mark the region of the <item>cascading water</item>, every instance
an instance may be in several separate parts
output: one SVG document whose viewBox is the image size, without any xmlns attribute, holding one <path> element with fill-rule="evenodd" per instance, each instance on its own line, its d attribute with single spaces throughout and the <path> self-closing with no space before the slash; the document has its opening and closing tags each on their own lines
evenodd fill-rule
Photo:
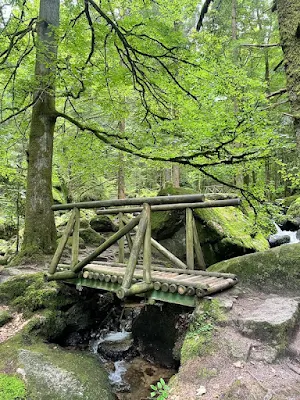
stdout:
<svg viewBox="0 0 300 400">
<path fill-rule="evenodd" d="M 282 230 L 275 222 L 274 224 L 275 226 L 277 231 L 276 234 L 281 235 L 286 235 L 290 237 L 290 242 L 288 243 L 292 244 L 295 243 L 299 243 L 300 241 L 300 236 L 299 231 L 292 231 Z"/>
</svg>

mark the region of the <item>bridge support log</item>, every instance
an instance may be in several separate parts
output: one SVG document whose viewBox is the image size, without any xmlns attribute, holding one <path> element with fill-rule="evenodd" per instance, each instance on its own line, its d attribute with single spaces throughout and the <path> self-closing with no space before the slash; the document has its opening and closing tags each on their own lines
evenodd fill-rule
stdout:
<svg viewBox="0 0 300 400">
<path fill-rule="evenodd" d="M 68 222 L 65 230 L 60 240 L 57 248 L 54 255 L 49 268 L 49 272 L 50 274 L 54 274 L 55 273 L 60 259 L 68 239 L 73 229 L 73 228 L 75 221 L 76 213 L 76 209 L 73 209 L 71 216 Z"/>
<path fill-rule="evenodd" d="M 88 256 L 73 267 L 73 272 L 80 272 L 83 268 L 85 266 L 95 259 L 99 255 L 113 244 L 117 242 L 121 237 L 125 235 L 137 225 L 139 224 L 141 217 L 142 216 L 138 216 L 130 221 L 130 222 L 117 232 L 111 236 L 101 245 L 97 248 Z"/>
<path fill-rule="evenodd" d="M 194 270 L 194 250 L 193 219 L 193 212 L 191 208 L 187 208 L 186 211 L 186 262 L 188 269 Z"/>
<path fill-rule="evenodd" d="M 126 268 L 122 286 L 123 289 L 129 289 L 134 273 L 135 268 L 137 263 L 139 254 L 144 238 L 148 222 L 147 215 L 146 211 L 144 210 L 141 215 L 141 218 L 138 227 L 136 235 L 130 255 L 127 266 Z"/>
<path fill-rule="evenodd" d="M 53 274 L 48 274 L 50 273 L 45 274 L 45 280 L 48 281 L 61 280 L 65 280 L 77 278 L 78 274 L 75 273 L 71 271 L 64 271 L 60 272 L 57 272 Z"/>
<path fill-rule="evenodd" d="M 141 282 L 134 284 L 129 288 L 127 289 L 122 287 L 118 290 L 116 294 L 119 299 L 123 299 L 125 297 L 143 293 L 145 293 L 153 289 L 153 284 L 151 284 L 144 282 Z"/>
</svg>

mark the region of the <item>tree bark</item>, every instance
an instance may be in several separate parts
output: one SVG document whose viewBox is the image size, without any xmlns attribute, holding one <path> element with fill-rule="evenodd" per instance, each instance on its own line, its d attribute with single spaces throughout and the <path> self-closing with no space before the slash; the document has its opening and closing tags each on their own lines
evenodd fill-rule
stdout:
<svg viewBox="0 0 300 400">
<path fill-rule="evenodd" d="M 287 85 L 287 90 L 291 105 L 292 113 L 294 117 L 294 123 L 297 147 L 298 151 L 300 150 L 300 12 L 299 1 L 291 0 L 277 0 L 277 6 L 279 27 L 282 49 L 284 54 Z"/>
<path fill-rule="evenodd" d="M 179 188 L 180 186 L 180 168 L 178 164 L 173 164 L 172 167 L 172 179 L 173 187 L 175 188 Z"/>
<path fill-rule="evenodd" d="M 40 0 L 39 18 L 37 25 L 37 41 L 35 71 L 35 81 L 36 87 L 34 93 L 35 104 L 32 111 L 31 123 L 29 136 L 27 184 L 24 241 L 22 249 L 23 254 L 28 256 L 38 253 L 52 253 L 56 245 L 56 232 L 54 216 L 51 206 L 53 202 L 52 193 L 52 172 L 53 138 L 56 119 L 55 102 L 55 80 L 57 56 L 57 47 L 56 28 L 59 24 L 59 0 Z"/>
</svg>

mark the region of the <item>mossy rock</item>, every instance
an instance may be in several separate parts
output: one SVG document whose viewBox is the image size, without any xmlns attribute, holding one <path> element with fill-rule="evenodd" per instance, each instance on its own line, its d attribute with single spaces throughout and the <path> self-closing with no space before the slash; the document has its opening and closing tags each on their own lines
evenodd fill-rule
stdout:
<svg viewBox="0 0 300 400">
<path fill-rule="evenodd" d="M 285 245 L 261 252 L 238 257 L 223 261 L 209 267 L 207 271 L 214 271 L 227 273 L 233 273 L 238 275 L 239 280 L 246 284 L 257 288 L 272 291 L 299 290 L 300 284 L 300 243 L 295 244 Z"/>
<path fill-rule="evenodd" d="M 261 231 L 254 225 L 251 219 L 243 213 L 239 207 L 224 207 L 218 208 L 195 209 L 194 212 L 199 239 L 202 247 L 206 264 L 210 265 L 218 261 L 253 252 L 265 250 L 269 248 L 268 242 Z"/>
<path fill-rule="evenodd" d="M 38 341 L 29 344 L 23 339 L 21 333 L 19 335 L 0 345 L 0 371 L 8 371 L 12 374 L 17 372 L 21 373 L 26 380 L 26 398 L 33 400 L 76 400 L 78 399 L 93 400 L 97 398 L 104 400 L 113 400 L 113 398 L 106 373 L 99 363 L 98 359 L 87 353 L 60 349 L 59 346 L 50 346 Z M 12 400 L 16 397 L 8 397 L 7 400 Z"/>
<path fill-rule="evenodd" d="M 44 281 L 44 273 L 36 273 L 38 274 L 22 275 L 17 276 L 5 282 L 0 285 L 0 302 L 8 304 L 14 307 L 19 311 L 21 311 L 28 315 L 38 310 L 42 310 L 47 308 L 58 309 L 70 304 L 74 300 L 67 296 L 68 290 L 63 291 L 61 285 L 56 282 L 52 282 L 48 283 Z"/>
<path fill-rule="evenodd" d="M 10 321 L 11 321 L 12 317 L 12 315 L 9 311 L 3 310 L 5 311 L 0 311 L 0 327 L 4 326 L 4 325 Z"/>
<path fill-rule="evenodd" d="M 95 230 L 97 232 L 115 232 L 118 230 L 117 226 L 113 223 L 109 217 L 105 215 L 98 215 L 100 216 L 96 216 L 91 219 L 90 224 L 91 228 Z"/>
<path fill-rule="evenodd" d="M 172 237 L 174 233 L 178 231 L 182 225 L 184 221 L 185 216 L 184 211 L 180 210 L 174 210 L 170 211 L 152 212 L 151 217 L 152 237 L 157 240 L 162 240 L 167 239 Z M 195 194 L 194 190 L 187 188 L 175 188 L 171 185 L 168 185 L 166 188 L 162 189 L 158 192 L 157 196 L 183 195 Z"/>
<path fill-rule="evenodd" d="M 290 206 L 288 209 L 287 213 L 287 217 L 290 219 L 293 219 L 300 218 L 300 197 L 298 197 Z"/>
<path fill-rule="evenodd" d="M 100 245 L 103 243 L 104 243 L 105 239 L 97 232 L 90 227 L 87 228 L 79 230 L 79 234 L 80 238 L 82 238 L 86 244 L 90 244 L 99 246 Z"/>
<path fill-rule="evenodd" d="M 213 336 L 218 325 L 225 320 L 225 316 L 217 300 L 206 300 L 198 304 L 193 314 L 193 317 L 183 343 L 181 351 L 181 363 L 185 363 L 186 361 L 195 357 L 203 356 L 218 350 L 213 342 Z"/>
</svg>

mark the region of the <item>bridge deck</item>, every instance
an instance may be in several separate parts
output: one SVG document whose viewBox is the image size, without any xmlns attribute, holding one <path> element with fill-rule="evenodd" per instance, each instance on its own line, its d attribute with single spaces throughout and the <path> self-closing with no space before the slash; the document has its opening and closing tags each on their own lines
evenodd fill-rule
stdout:
<svg viewBox="0 0 300 400">
<path fill-rule="evenodd" d="M 166 268 L 156 265 L 152 266 L 151 278 L 154 288 L 148 292 L 138 295 L 146 298 L 148 301 L 155 300 L 179 304 L 194 307 L 196 303 L 197 298 L 201 298 L 207 295 L 222 291 L 235 285 L 238 281 L 236 275 L 193 270 L 183 270 L 172 268 Z M 71 280 L 79 286 L 85 286 L 115 292 L 121 287 L 126 269 L 126 265 L 118 263 L 107 263 L 94 261 L 94 262 L 85 266 L 80 277 L 73 280 Z M 143 282 L 143 267 L 137 264 L 133 278 L 133 283 Z"/>
</svg>

